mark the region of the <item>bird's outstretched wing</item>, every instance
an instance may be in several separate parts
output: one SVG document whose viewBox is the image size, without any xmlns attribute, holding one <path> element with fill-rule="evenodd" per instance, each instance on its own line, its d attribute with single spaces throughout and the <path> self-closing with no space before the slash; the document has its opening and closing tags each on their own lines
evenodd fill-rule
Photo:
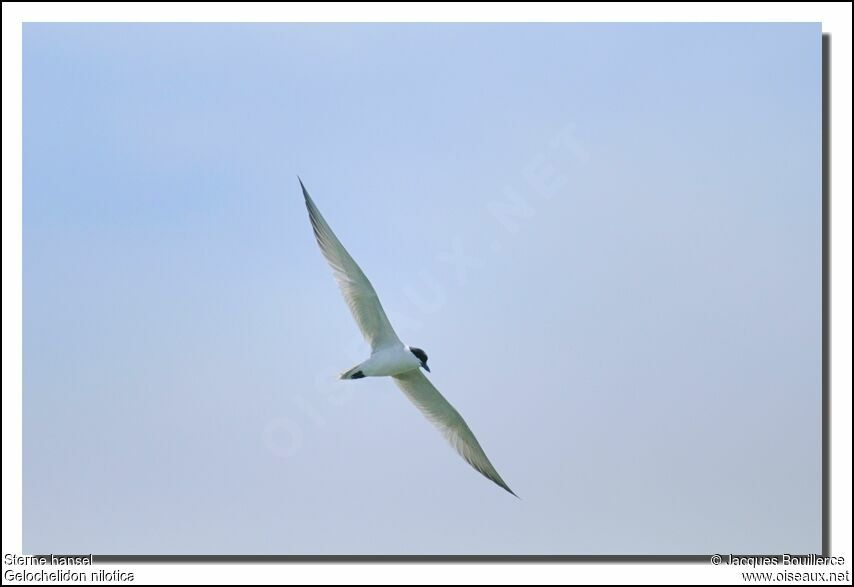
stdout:
<svg viewBox="0 0 854 587">
<path fill-rule="evenodd" d="M 471 430 L 458 412 L 441 394 L 420 370 L 416 369 L 393 377 L 396 383 L 407 396 L 440 431 L 461 456 L 474 468 L 483 475 L 510 493 L 516 495 L 503 480 L 489 460 Z"/>
<path fill-rule="evenodd" d="M 400 342 L 383 309 L 379 299 L 371 283 L 335 235 L 314 203 L 300 178 L 300 183 L 311 223 L 319 246 L 330 266 L 347 304 L 363 335 L 374 351 Z"/>
</svg>

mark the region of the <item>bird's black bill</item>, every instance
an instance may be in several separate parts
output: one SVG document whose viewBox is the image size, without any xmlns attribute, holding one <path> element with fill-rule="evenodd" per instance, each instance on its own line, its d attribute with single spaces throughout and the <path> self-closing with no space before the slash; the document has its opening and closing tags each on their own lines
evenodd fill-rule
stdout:
<svg viewBox="0 0 854 587">
<path fill-rule="evenodd" d="M 422 363 L 422 367 L 428 372 L 430 372 L 430 368 L 429 367 L 426 363 Z"/>
</svg>

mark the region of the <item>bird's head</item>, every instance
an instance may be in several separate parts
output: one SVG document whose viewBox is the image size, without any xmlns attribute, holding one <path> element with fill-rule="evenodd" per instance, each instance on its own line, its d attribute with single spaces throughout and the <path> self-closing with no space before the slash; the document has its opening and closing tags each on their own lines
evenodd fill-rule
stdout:
<svg viewBox="0 0 854 587">
<path fill-rule="evenodd" d="M 430 372 L 430 368 L 427 364 L 428 357 L 426 353 L 422 349 L 414 347 L 407 347 L 410 352 L 420 361 L 422 368 L 429 372 Z"/>
</svg>

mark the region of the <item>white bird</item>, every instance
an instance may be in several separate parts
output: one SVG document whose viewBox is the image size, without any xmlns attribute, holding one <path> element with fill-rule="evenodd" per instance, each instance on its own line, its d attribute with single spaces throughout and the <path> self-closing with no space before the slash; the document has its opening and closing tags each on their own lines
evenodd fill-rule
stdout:
<svg viewBox="0 0 854 587">
<path fill-rule="evenodd" d="M 477 471 L 510 493 L 516 495 L 503 480 L 487 457 L 476 438 L 462 417 L 440 393 L 419 369 L 430 370 L 427 364 L 428 357 L 423 350 L 402 344 L 386 315 L 371 283 L 335 235 L 312 200 L 302 181 L 298 177 L 315 236 L 321 250 L 332 269 L 345 300 L 364 337 L 371 347 L 371 357 L 340 375 L 340 379 L 356 379 L 373 376 L 390 376 L 404 393 L 439 430 L 462 457 Z"/>
</svg>

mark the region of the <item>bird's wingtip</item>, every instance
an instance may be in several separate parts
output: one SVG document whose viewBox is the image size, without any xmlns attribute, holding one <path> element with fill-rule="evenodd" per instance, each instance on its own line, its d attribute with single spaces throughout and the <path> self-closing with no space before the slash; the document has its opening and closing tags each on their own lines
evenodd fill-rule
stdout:
<svg viewBox="0 0 854 587">
<path fill-rule="evenodd" d="M 301 187 L 301 189 L 306 200 L 310 200 L 311 199 L 306 188 L 299 175 L 297 175 L 297 177 Z"/>
<path fill-rule="evenodd" d="M 497 478 L 493 477 L 489 478 L 500 487 L 518 499 L 521 499 L 507 484 L 499 475 Z"/>
</svg>

